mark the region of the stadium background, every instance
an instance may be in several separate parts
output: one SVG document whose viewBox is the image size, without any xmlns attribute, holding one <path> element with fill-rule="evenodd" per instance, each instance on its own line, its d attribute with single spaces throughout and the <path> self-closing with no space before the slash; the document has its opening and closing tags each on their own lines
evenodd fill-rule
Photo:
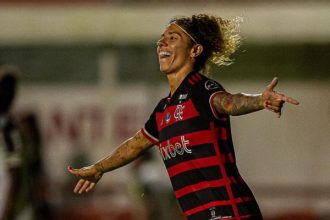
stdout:
<svg viewBox="0 0 330 220">
<path fill-rule="evenodd" d="M 1 0 L 0 5 L 0 62 L 18 66 L 22 72 L 19 92 L 14 109 L 15 113 L 31 112 L 37 115 L 43 138 L 42 152 L 46 173 L 47 199 L 51 206 L 55 219 L 81 219 L 146 220 L 151 209 L 156 213 L 159 220 L 181 219 L 179 210 L 173 197 L 167 176 L 156 150 L 152 151 L 152 159 L 133 164 L 105 175 L 95 191 L 87 195 L 73 195 L 72 189 L 76 180 L 65 171 L 68 164 L 77 167 L 90 164 L 111 152 L 117 144 L 133 134 L 143 125 L 159 99 L 168 93 L 166 78 L 159 73 L 155 45 L 167 22 L 173 16 L 205 12 L 228 18 L 239 16 L 244 18 L 241 28 L 244 43 L 235 56 L 235 65 L 215 69 L 214 78 L 221 82 L 228 91 L 253 93 L 262 91 L 275 74 L 280 79 L 278 90 L 298 99 L 302 104 L 297 107 L 286 105 L 281 119 L 266 111 L 232 118 L 232 127 L 240 171 L 253 190 L 266 219 L 330 219 L 330 145 L 330 84 L 330 3 L 326 1 L 273 0 L 261 1 L 256 0 L 214 1 L 160 1 L 52 0 L 45 1 L 29 0 Z M 29 209 L 20 218 L 29 220 Z M 144 191 L 142 185 L 148 185 L 151 190 Z"/>
</svg>

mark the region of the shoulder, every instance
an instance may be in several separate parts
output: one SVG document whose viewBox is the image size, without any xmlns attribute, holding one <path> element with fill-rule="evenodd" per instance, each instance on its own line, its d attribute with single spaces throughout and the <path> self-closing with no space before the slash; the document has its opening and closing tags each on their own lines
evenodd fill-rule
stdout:
<svg viewBox="0 0 330 220">
<path fill-rule="evenodd" d="M 225 91 L 225 90 L 221 84 L 215 80 L 208 77 L 202 74 L 198 73 L 194 73 L 189 76 L 188 81 L 189 84 L 192 92 L 196 91 L 199 93 L 203 93 L 203 92 L 207 94 L 213 93 L 219 91 Z"/>
<path fill-rule="evenodd" d="M 167 97 L 165 97 L 161 99 L 157 104 L 154 110 L 154 112 L 159 112 L 164 111 L 162 110 L 166 107 L 166 103 Z"/>
</svg>

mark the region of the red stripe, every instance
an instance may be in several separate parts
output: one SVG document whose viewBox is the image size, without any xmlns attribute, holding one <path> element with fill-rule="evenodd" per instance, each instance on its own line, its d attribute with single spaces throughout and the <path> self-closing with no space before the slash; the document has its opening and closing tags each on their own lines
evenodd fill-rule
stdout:
<svg viewBox="0 0 330 220">
<path fill-rule="evenodd" d="M 224 186 L 225 184 L 232 183 L 237 184 L 235 183 L 240 183 L 245 182 L 241 179 L 235 179 L 234 177 L 230 177 L 232 178 L 220 179 L 211 181 L 207 181 L 199 182 L 199 183 L 187 186 L 175 191 L 175 194 L 176 198 L 179 198 L 185 195 L 202 190 L 208 188 L 212 188 Z"/>
<path fill-rule="evenodd" d="M 185 162 L 180 163 L 171 167 L 167 169 L 169 176 L 172 177 L 179 174 L 190 170 L 204 168 L 206 167 L 218 165 L 218 158 L 216 157 L 207 157 L 209 158 L 204 158 L 192 160 Z"/>
<path fill-rule="evenodd" d="M 231 153 L 227 153 L 229 154 L 221 154 L 221 162 L 224 163 L 231 163 L 235 162 L 235 161 Z"/>
<path fill-rule="evenodd" d="M 190 79 L 188 79 L 188 82 L 192 85 L 196 84 Z"/>
<path fill-rule="evenodd" d="M 216 201 L 212 202 L 196 207 L 185 212 L 184 213 L 187 217 L 194 214 L 208 209 L 212 207 L 217 206 L 231 205 L 232 202 L 227 200 L 223 200 L 225 201 Z M 234 202 L 237 203 L 248 201 L 250 201 L 254 199 L 247 197 L 241 197 L 243 198 L 238 198 L 234 199 Z M 240 219 L 239 215 L 236 216 L 236 212 L 235 214 L 235 220 Z"/>
<path fill-rule="evenodd" d="M 211 131 L 207 130 L 202 130 L 204 131 L 200 131 L 189 133 L 184 135 L 185 139 L 189 141 L 188 148 L 191 147 L 195 146 L 209 143 L 213 143 L 215 139 L 214 135 Z M 170 144 L 174 144 L 180 142 L 181 142 L 181 136 L 175 136 L 168 140 L 161 142 L 159 146 L 162 147 L 168 146 Z"/>
<path fill-rule="evenodd" d="M 225 163 L 232 162 L 230 163 L 234 162 L 230 156 L 230 154 L 228 155 L 221 155 L 221 163 L 219 164 L 219 159 L 217 156 L 202 158 L 179 163 L 167 169 L 169 176 L 172 177 L 181 173 L 184 172 L 195 169 L 218 165 L 220 166 L 221 165 Z M 235 181 L 235 179 L 233 178 L 229 178 L 232 179 Z"/>
<path fill-rule="evenodd" d="M 176 198 L 179 198 L 187 194 L 189 194 L 193 192 L 195 192 L 208 188 L 212 188 L 224 186 L 228 181 L 228 179 L 218 179 L 220 180 L 209 181 L 205 181 L 195 184 L 187 186 L 176 191 L 175 192 Z"/>
<path fill-rule="evenodd" d="M 220 118 L 221 118 L 214 105 L 213 101 L 217 94 L 221 93 L 222 92 L 224 91 L 218 91 L 214 93 L 210 96 L 209 101 L 210 106 L 213 114 L 216 119 L 220 120 Z"/>
<path fill-rule="evenodd" d="M 192 75 L 192 78 L 196 83 L 200 80 L 195 76 L 197 75 Z"/>
<path fill-rule="evenodd" d="M 182 113 L 181 115 L 182 119 L 176 119 L 175 116 L 175 112 L 179 105 L 170 106 L 166 108 L 166 110 L 162 113 L 157 112 L 156 115 L 156 119 L 158 127 L 158 131 L 160 131 L 166 127 L 171 125 L 179 121 L 184 121 L 200 115 L 194 106 L 191 99 L 189 99 L 189 100 L 180 104 L 182 107 L 183 105 Z M 170 116 L 169 121 L 166 122 L 166 115 L 169 114 Z"/>
<path fill-rule="evenodd" d="M 202 78 L 201 75 L 197 73 L 196 75 L 199 80 L 203 79 Z"/>
<path fill-rule="evenodd" d="M 189 140 L 189 142 L 188 147 L 192 147 L 198 145 L 217 142 L 217 140 L 215 136 L 214 137 L 214 132 L 207 130 L 201 130 L 203 131 L 199 131 L 190 133 L 184 135 L 185 139 L 185 140 Z M 173 137 L 168 140 L 164 141 L 159 144 L 160 147 L 164 147 L 170 145 L 168 144 L 173 144 L 177 143 L 181 141 L 181 136 L 176 136 L 174 137 Z M 223 161 L 228 162 L 235 162 L 234 158 L 232 154 L 219 154 L 219 155 Z M 226 135 L 224 134 L 226 131 L 224 127 L 222 130 L 221 128 L 221 132 L 217 131 L 217 134 L 221 133 L 220 136 L 222 136 Z M 223 136 L 223 140 L 226 140 Z"/>
<path fill-rule="evenodd" d="M 227 117 L 221 117 L 219 120 L 223 122 L 227 122 L 229 118 Z"/>
<path fill-rule="evenodd" d="M 154 137 L 152 137 L 148 132 L 147 133 L 143 127 L 141 130 L 141 133 L 150 141 L 154 144 L 157 145 L 159 144 L 158 140 Z"/>
<path fill-rule="evenodd" d="M 228 153 L 230 154 L 227 154 L 229 162 L 234 163 L 235 161 L 235 159 L 232 153 Z"/>
<path fill-rule="evenodd" d="M 236 184 L 239 183 L 245 183 L 243 179 L 240 177 L 230 177 L 229 180 L 230 178 L 230 183 Z"/>
<path fill-rule="evenodd" d="M 220 128 L 216 128 L 216 131 L 217 135 L 220 139 L 221 140 L 226 141 L 228 137 L 227 133 L 227 129 L 224 127 L 218 127 Z"/>
<path fill-rule="evenodd" d="M 260 215 L 249 214 L 248 215 L 240 216 L 241 219 L 250 218 L 255 216 L 259 216 Z M 235 220 L 234 218 L 233 220 Z M 260 217 L 260 219 L 261 219 L 261 218 Z"/>
<path fill-rule="evenodd" d="M 226 186 L 228 194 L 230 200 L 229 200 L 234 212 L 234 217 L 238 219 L 238 220 L 240 219 L 239 216 L 240 216 L 238 210 L 236 203 L 237 203 L 234 197 L 234 195 L 231 188 L 230 184 L 228 183 Z M 221 156 L 220 148 L 219 148 L 217 140 L 216 142 L 215 140 L 214 145 L 217 156 Z M 220 168 L 223 178 L 227 178 L 227 174 L 224 166 L 222 165 Z M 210 125 L 211 130 L 214 132 L 216 132 L 216 129 L 213 122 L 211 122 Z"/>
</svg>

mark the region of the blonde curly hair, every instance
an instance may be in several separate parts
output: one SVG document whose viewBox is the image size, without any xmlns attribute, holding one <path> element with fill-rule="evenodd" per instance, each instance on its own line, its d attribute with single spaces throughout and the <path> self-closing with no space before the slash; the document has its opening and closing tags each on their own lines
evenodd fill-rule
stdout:
<svg viewBox="0 0 330 220">
<path fill-rule="evenodd" d="M 209 74 L 209 66 L 207 65 L 207 61 L 211 62 L 218 66 L 229 65 L 233 63 L 232 54 L 238 49 L 241 44 L 241 38 L 239 34 L 239 26 L 243 19 L 239 17 L 229 20 L 223 19 L 223 18 L 205 14 L 200 14 L 189 17 L 176 17 L 171 20 L 170 23 L 174 23 L 178 25 L 187 32 L 191 40 L 191 44 L 193 45 L 197 43 L 203 45 L 203 50 L 202 54 L 198 57 L 195 63 L 194 69 L 197 71 L 201 71 L 205 74 Z"/>
</svg>

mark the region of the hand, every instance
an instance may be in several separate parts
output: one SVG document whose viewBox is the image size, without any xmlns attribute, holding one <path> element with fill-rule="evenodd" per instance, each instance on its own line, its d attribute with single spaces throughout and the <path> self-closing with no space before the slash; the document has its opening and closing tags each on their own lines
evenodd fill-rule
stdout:
<svg viewBox="0 0 330 220">
<path fill-rule="evenodd" d="M 88 192 L 95 188 L 96 183 L 100 180 L 103 174 L 102 170 L 98 169 L 96 165 L 91 165 L 93 166 L 84 167 L 80 169 L 74 169 L 70 166 L 67 167 L 67 170 L 72 174 L 80 178 L 74 189 L 74 193 L 78 193 L 80 194 L 84 192 Z"/>
<path fill-rule="evenodd" d="M 264 108 L 273 112 L 277 114 L 279 118 L 281 115 L 281 111 L 284 103 L 287 102 L 291 104 L 298 105 L 299 103 L 298 101 L 290 97 L 285 96 L 284 94 L 280 94 L 275 91 L 274 90 L 275 86 L 277 85 L 278 79 L 277 77 L 274 77 L 270 84 L 266 87 L 266 89 L 262 94 L 262 101 Z"/>
</svg>

